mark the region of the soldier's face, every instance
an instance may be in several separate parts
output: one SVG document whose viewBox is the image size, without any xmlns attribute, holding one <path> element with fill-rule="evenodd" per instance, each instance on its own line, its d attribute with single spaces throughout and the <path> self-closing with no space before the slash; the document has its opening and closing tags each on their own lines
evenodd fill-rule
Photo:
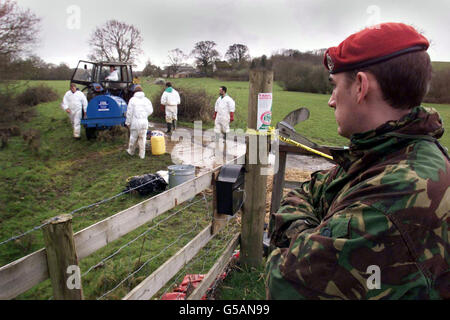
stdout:
<svg viewBox="0 0 450 320">
<path fill-rule="evenodd" d="M 354 94 L 354 85 L 347 80 L 344 73 L 337 73 L 339 74 L 330 75 L 329 80 L 334 87 L 330 98 L 328 102 L 329 106 L 334 109 L 335 118 L 338 125 L 338 134 L 344 137 L 350 138 L 351 135 L 358 132 L 360 127 L 359 123 L 361 120 L 357 113 L 358 109 L 356 105 L 356 97 Z"/>
</svg>

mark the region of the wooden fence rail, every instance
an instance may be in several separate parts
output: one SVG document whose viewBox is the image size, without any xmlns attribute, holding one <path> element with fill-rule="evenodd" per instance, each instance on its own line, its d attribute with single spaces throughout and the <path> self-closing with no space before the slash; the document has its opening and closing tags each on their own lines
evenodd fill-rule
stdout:
<svg viewBox="0 0 450 320">
<path fill-rule="evenodd" d="M 236 234 L 232 239 L 221 256 L 215 264 L 205 276 L 198 286 L 187 298 L 189 300 L 200 300 L 207 291 L 214 281 L 219 275 L 226 266 L 229 260 L 230 260 L 235 249 L 239 243 L 240 239 L 240 234 Z"/>
<path fill-rule="evenodd" d="M 155 294 L 174 276 L 180 271 L 182 267 L 190 261 L 214 236 L 211 232 L 211 224 L 210 224 L 192 240 L 168 260 L 124 297 L 123 300 L 148 300 Z"/>
</svg>

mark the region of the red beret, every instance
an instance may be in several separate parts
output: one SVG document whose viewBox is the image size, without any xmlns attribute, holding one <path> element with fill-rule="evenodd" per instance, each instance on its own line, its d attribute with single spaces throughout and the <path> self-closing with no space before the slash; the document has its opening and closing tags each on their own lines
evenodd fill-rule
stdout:
<svg viewBox="0 0 450 320">
<path fill-rule="evenodd" d="M 375 27 L 367 28 L 350 36 L 338 45 L 338 47 L 331 47 L 325 52 L 324 59 L 324 65 L 332 74 L 361 68 L 388 60 L 403 54 L 416 51 L 427 50 L 429 46 L 429 41 L 412 27 L 401 23 L 382 23 Z"/>
</svg>

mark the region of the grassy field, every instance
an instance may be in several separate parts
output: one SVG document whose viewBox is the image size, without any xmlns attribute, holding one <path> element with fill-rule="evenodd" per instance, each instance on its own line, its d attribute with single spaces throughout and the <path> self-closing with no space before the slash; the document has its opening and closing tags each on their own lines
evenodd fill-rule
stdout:
<svg viewBox="0 0 450 320">
<path fill-rule="evenodd" d="M 448 69 L 450 69 L 450 62 L 434 61 L 432 63 L 432 67 L 434 71 L 438 71 Z"/>
<path fill-rule="evenodd" d="M 260 267 L 247 269 L 236 266 L 233 268 L 233 272 L 223 282 L 218 291 L 218 297 L 222 300 L 265 300 L 265 294 L 264 269 L 265 259 Z"/>
<path fill-rule="evenodd" d="M 70 125 L 66 115 L 59 106 L 59 101 L 37 105 L 37 115 L 31 122 L 22 124 L 22 130 L 29 128 L 39 129 L 41 136 L 41 146 L 38 152 L 31 151 L 20 136 L 11 138 L 7 147 L 0 152 L 0 242 L 40 224 L 46 219 L 110 197 L 124 190 L 127 177 L 166 169 L 172 162 L 169 154 L 158 157 L 148 155 L 143 161 L 137 157 L 129 158 L 125 152 L 127 142 L 122 139 L 106 142 L 86 140 L 82 130 L 82 140 L 76 141 L 72 138 Z M 116 286 L 123 278 L 157 253 L 164 252 L 106 298 L 111 299 L 119 298 L 197 234 L 210 220 L 206 205 L 200 201 L 194 205 L 155 229 L 152 233 L 129 246 L 112 259 L 90 272 L 83 280 L 83 287 L 86 299 L 95 299 Z M 311 115 L 309 120 L 297 126 L 296 130 L 318 143 L 332 145 L 344 145 L 348 142 L 336 133 L 337 128 L 332 109 L 327 106 L 328 96 L 324 95 L 282 91 L 279 85 L 274 85 L 273 125 L 291 111 L 301 107 L 309 108 Z M 216 99 L 220 85 L 226 85 L 230 96 L 234 98 L 237 106 L 236 120 L 231 127 L 245 129 L 247 120 L 248 82 L 226 82 L 213 79 L 174 79 L 174 87 L 193 88 L 203 88 Z M 236 272 L 222 291 L 223 299 L 264 299 L 264 285 L 261 279 L 262 269 Z M 73 225 L 75 232 L 144 200 L 138 195 L 127 195 L 75 215 Z M 0 246 L 0 267 L 43 247 L 42 231 L 36 231 L 20 239 Z M 123 245 L 163 219 L 180 209 L 181 205 L 151 224 L 144 226 L 80 262 L 82 272 L 114 252 Z M 206 271 L 214 262 L 225 242 L 227 233 L 211 243 L 204 256 L 209 256 L 193 262 L 188 268 L 189 272 Z M 21 299 L 49 299 L 51 295 L 50 282 L 46 281 L 19 297 Z M 446 129 L 450 129 L 450 105 L 428 105 L 435 107 L 442 115 Z M 69 81 L 48 81 L 44 83 L 55 89 L 61 98 L 68 87 Z M 143 79 L 144 90 L 148 97 L 160 91 L 160 86 L 152 85 L 152 79 Z M 163 249 L 181 234 L 185 235 L 177 244 L 167 249 Z M 442 140 L 443 146 L 450 147 L 450 137 L 447 133 Z M 213 122 L 204 124 L 204 128 L 213 127 Z M 179 124 L 192 127 L 192 123 Z M 194 201 L 202 200 L 198 196 Z"/>
<path fill-rule="evenodd" d="M 279 85 L 275 84 L 273 88 L 272 126 L 280 121 L 290 112 L 301 107 L 305 107 L 309 109 L 310 113 L 310 118 L 306 121 L 299 124 L 295 127 L 298 132 L 320 144 L 340 146 L 348 144 L 348 140 L 342 137 L 337 134 L 337 126 L 334 117 L 333 109 L 328 106 L 329 95 L 283 91 Z M 231 125 L 232 128 L 240 128 L 245 129 L 247 125 L 248 83 L 235 81 L 222 81 L 210 78 L 206 79 L 202 78 L 198 79 L 193 78 L 191 79 L 170 79 L 174 87 L 191 88 L 202 88 L 215 97 L 218 97 L 219 86 L 224 85 L 228 87 L 228 94 L 236 101 L 236 109 L 235 120 Z M 434 107 L 441 115 L 447 133 L 440 140 L 445 147 L 450 148 L 450 105 L 446 104 L 436 104 L 424 103 L 424 106 Z M 159 90 L 159 86 L 154 85 L 151 79 L 143 79 L 144 92 L 148 95 L 152 95 Z M 213 122 L 204 124 L 204 128 L 213 127 Z M 183 123 L 187 126 L 193 126 L 192 123 Z"/>
</svg>

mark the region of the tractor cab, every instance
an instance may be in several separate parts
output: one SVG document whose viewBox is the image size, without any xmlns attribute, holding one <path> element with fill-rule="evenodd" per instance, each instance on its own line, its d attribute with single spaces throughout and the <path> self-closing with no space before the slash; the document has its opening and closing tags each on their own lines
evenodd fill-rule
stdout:
<svg viewBox="0 0 450 320">
<path fill-rule="evenodd" d="M 80 60 L 71 78 L 71 82 L 86 86 L 82 91 L 87 90 L 87 97 L 88 101 L 99 95 L 109 94 L 124 99 L 127 103 L 132 96 L 134 87 L 133 80 L 132 64 L 121 62 L 93 62 Z"/>
<path fill-rule="evenodd" d="M 86 128 L 86 135 L 87 139 L 95 138 L 98 130 L 110 129 L 114 126 L 125 125 L 127 105 L 134 92 L 135 85 L 133 81 L 132 64 L 121 62 L 92 62 L 80 60 L 77 67 L 72 75 L 71 82 L 86 86 L 81 91 L 87 90 L 87 96 L 88 104 L 86 113 L 83 112 L 81 123 Z"/>
</svg>

